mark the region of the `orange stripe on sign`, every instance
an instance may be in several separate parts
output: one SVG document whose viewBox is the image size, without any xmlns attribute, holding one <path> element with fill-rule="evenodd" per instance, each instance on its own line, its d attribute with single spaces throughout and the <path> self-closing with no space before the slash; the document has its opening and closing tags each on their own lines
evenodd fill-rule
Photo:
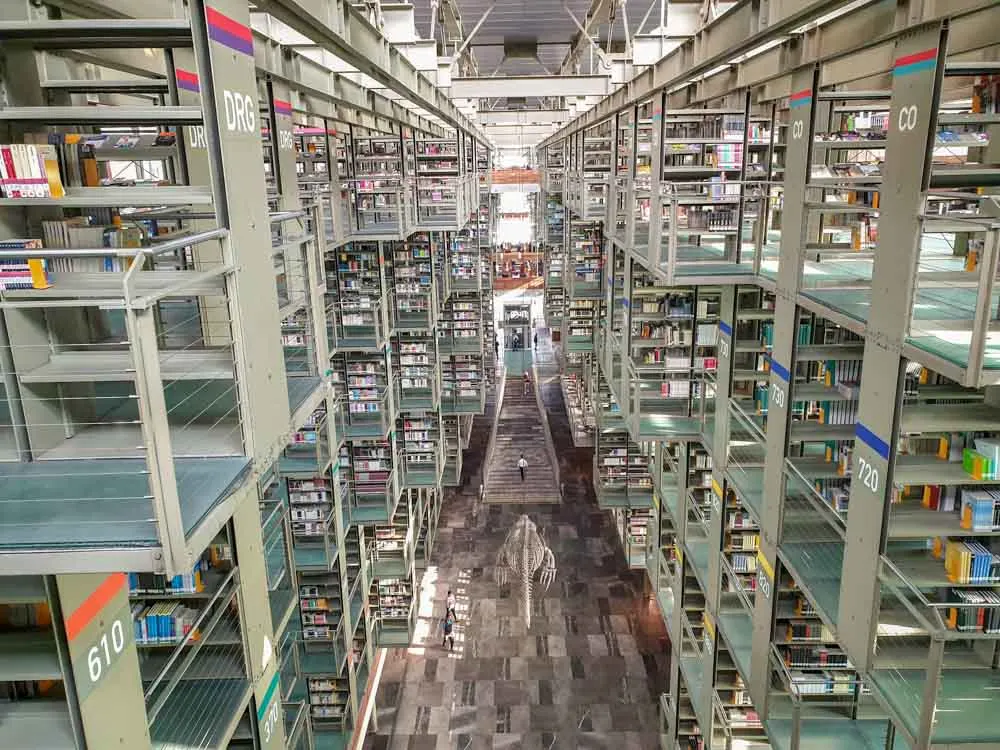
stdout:
<svg viewBox="0 0 1000 750">
<path fill-rule="evenodd" d="M 115 573 L 108 576 L 94 591 L 66 620 L 66 626 L 67 636 L 70 641 L 74 640 L 91 622 L 122 588 L 127 587 L 127 576 L 123 573 Z"/>
</svg>

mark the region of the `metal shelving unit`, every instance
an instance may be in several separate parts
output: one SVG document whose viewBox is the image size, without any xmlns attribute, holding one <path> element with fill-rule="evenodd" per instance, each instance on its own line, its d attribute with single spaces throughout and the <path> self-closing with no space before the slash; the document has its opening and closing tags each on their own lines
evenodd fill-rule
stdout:
<svg viewBox="0 0 1000 750">
<path fill-rule="evenodd" d="M 687 48 L 657 64 L 668 75 L 644 77 L 540 145 L 549 217 L 565 210 L 570 225 L 585 214 L 587 150 L 612 154 L 594 309 L 599 321 L 587 338 L 600 371 L 592 389 L 597 429 L 595 491 L 621 505 L 604 462 L 645 462 L 653 491 L 644 558 L 652 590 L 674 644 L 671 689 L 661 700 L 661 748 L 980 748 L 1000 741 L 1000 727 L 974 716 L 994 699 L 999 611 L 993 512 L 996 382 L 991 365 L 998 210 L 994 204 L 998 111 L 995 71 L 969 68 L 968 57 L 992 58 L 996 50 L 972 29 L 998 22 L 996 6 L 974 4 L 913 17 L 879 42 L 881 59 L 860 77 L 851 73 L 871 52 L 854 50 L 835 19 L 820 19 L 816 31 L 830 46 L 790 72 L 779 72 L 766 56 L 692 69 L 698 80 L 677 78 L 703 52 Z M 686 362 L 677 387 L 692 391 L 681 415 L 669 409 L 670 390 L 644 388 L 646 367 L 666 379 L 657 351 L 712 341 L 699 369 Z M 670 301 L 686 294 L 709 299 L 703 338 L 677 332 Z M 565 301 L 546 315 L 573 316 L 588 277 L 572 274 L 573 246 Z M 734 16 L 714 23 L 731 30 L 743 22 Z"/>
<path fill-rule="evenodd" d="M 127 19 L 128 2 L 59 8 L 6 4 L 0 12 L 3 71 L 18 71 L 0 115 L 2 144 L 32 144 L 42 156 L 30 190 L 5 181 L 0 197 L 2 260 L 14 270 L 0 291 L 4 419 L 0 428 L 0 651 L 9 667 L 1 681 L 0 746 L 82 748 L 344 748 L 363 730 L 383 647 L 409 640 L 389 603 L 369 612 L 368 595 L 378 591 L 387 571 L 375 567 L 376 524 L 401 528 L 409 551 L 397 575 L 414 583 L 420 565 L 427 565 L 440 511 L 444 432 L 440 425 L 429 471 L 399 467 L 411 456 L 411 443 L 393 434 L 413 413 L 441 425 L 436 325 L 452 283 L 460 293 L 478 290 L 483 238 L 462 232 L 472 207 L 482 204 L 477 222 L 490 227 L 493 205 L 488 194 L 480 202 L 477 161 L 490 162 L 480 136 L 442 95 L 412 92 L 415 110 L 345 78 L 329 93 L 315 85 L 330 70 L 258 29 L 246 0 L 146 4 Z M 459 146 L 458 195 L 448 225 L 434 228 L 464 239 L 454 256 L 473 270 L 475 289 L 463 290 L 464 279 L 440 284 L 417 235 L 416 143 L 450 140 Z M 336 30 L 304 25 L 317 44 L 351 37 L 348 54 L 387 80 L 384 38 L 356 10 L 346 7 Z M 394 370 L 405 348 L 429 342 L 428 389 L 405 394 Z M 406 59 L 391 64 L 401 76 L 419 75 Z M 429 113 L 452 119 L 446 132 Z"/>
</svg>

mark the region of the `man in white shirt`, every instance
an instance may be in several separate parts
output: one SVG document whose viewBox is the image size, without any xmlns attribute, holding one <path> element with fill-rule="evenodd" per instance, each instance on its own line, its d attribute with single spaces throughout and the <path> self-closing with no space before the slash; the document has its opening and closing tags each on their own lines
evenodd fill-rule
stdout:
<svg viewBox="0 0 1000 750">
<path fill-rule="evenodd" d="M 451 590 L 448 590 L 446 598 L 446 619 L 449 615 L 453 618 L 457 619 L 457 615 L 455 611 L 456 600 Z"/>
<path fill-rule="evenodd" d="M 522 483 L 525 479 L 525 470 L 527 466 L 527 462 L 525 458 L 523 453 L 522 453 L 517 463 L 518 468 L 520 473 Z"/>
</svg>

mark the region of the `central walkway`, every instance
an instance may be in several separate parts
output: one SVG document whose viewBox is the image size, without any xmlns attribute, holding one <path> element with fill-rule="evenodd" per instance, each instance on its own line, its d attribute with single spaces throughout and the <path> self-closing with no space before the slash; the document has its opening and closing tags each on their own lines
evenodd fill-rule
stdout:
<svg viewBox="0 0 1000 750">
<path fill-rule="evenodd" d="M 528 500 L 538 503 L 559 503 L 560 491 L 553 465 L 555 457 L 550 445 L 535 394 L 536 383 L 532 382 L 525 388 L 522 377 L 507 375 L 495 438 L 495 446 L 485 485 L 485 502 L 490 503 L 522 503 Z M 521 480 L 517 462 L 522 455 L 528 465 L 525 471 L 525 481 Z"/>
<path fill-rule="evenodd" d="M 528 750 L 580 749 L 649 750 L 657 746 L 657 695 L 666 689 L 668 643 L 656 606 L 643 596 L 642 573 L 628 571 L 607 514 L 596 507 L 590 478 L 592 451 L 573 449 L 557 380 L 546 383 L 543 376 L 542 388 L 565 486 L 565 499 L 562 505 L 479 505 L 476 490 L 490 424 L 488 416 L 476 420 L 463 490 L 446 497 L 432 564 L 424 576 L 418 629 L 413 647 L 390 651 L 377 697 L 378 729 L 366 740 L 365 750 L 483 750 L 489 748 Z M 536 597 L 530 633 L 526 631 L 514 598 L 501 594 L 493 578 L 497 552 L 513 520 L 525 512 L 537 523 L 554 554 L 558 572 L 552 588 Z M 441 648 L 441 623 L 447 589 L 456 593 L 458 617 L 454 652 Z"/>
</svg>

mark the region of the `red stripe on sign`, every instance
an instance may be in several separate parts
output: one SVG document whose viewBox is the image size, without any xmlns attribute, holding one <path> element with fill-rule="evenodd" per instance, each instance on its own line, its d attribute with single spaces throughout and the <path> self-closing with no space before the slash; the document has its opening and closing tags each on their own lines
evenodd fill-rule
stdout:
<svg viewBox="0 0 1000 750">
<path fill-rule="evenodd" d="M 123 573 L 115 573 L 108 576 L 94 591 L 66 620 L 66 628 L 67 636 L 70 641 L 74 640 L 101 611 L 121 590 L 127 586 L 127 576 Z"/>
<path fill-rule="evenodd" d="M 894 67 L 898 67 L 934 59 L 938 56 L 938 48 L 934 48 L 901 57 L 896 59 Z"/>
<path fill-rule="evenodd" d="M 199 78 L 196 73 L 179 68 L 175 68 L 176 80 L 197 84 L 199 83 Z"/>
<path fill-rule="evenodd" d="M 228 33 L 245 41 L 252 43 L 252 33 L 250 28 L 221 13 L 217 10 L 211 7 L 206 7 L 206 17 L 208 24 Z"/>
<path fill-rule="evenodd" d="M 790 100 L 796 100 L 810 98 L 812 93 L 812 89 L 805 89 L 798 92 L 791 94 Z"/>
</svg>

